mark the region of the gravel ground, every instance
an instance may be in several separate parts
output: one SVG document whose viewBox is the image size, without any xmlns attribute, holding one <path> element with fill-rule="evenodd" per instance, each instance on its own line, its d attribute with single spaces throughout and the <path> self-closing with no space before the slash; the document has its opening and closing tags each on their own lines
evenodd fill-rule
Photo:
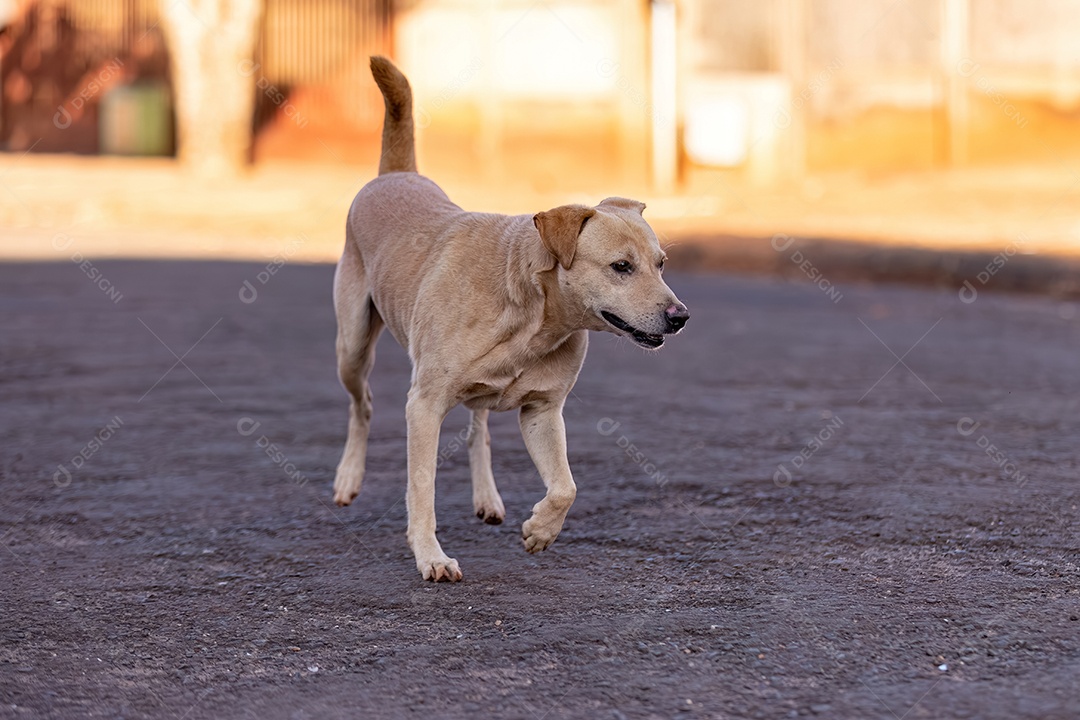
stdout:
<svg viewBox="0 0 1080 720">
<path fill-rule="evenodd" d="M 344 438 L 347 400 L 335 377 L 330 266 L 288 265 L 272 275 L 252 263 L 139 262 L 0 264 L 0 440 L 0 574 L 0 717 L 217 718 L 437 717 L 442 718 L 1075 718 L 1080 716 L 1080 616 L 1077 458 L 1080 320 L 1076 305 L 1046 298 L 982 294 L 968 304 L 955 291 L 841 284 L 830 295 L 812 284 L 716 275 L 674 275 L 669 282 L 694 313 L 686 332 L 652 355 L 608 335 L 597 335 L 565 415 L 579 496 L 560 539 L 540 557 L 524 553 L 518 528 L 543 490 L 510 416 L 492 417 L 494 470 L 509 511 L 504 526 L 486 526 L 472 515 L 461 409 L 444 426 L 438 502 L 441 541 L 466 574 L 462 584 L 424 584 L 404 540 L 405 400 L 409 371 L 404 353 L 385 335 L 372 381 L 376 404 L 365 489 L 351 508 L 333 507 L 330 486 Z M 258 295 L 241 302 L 246 280 Z"/>
</svg>

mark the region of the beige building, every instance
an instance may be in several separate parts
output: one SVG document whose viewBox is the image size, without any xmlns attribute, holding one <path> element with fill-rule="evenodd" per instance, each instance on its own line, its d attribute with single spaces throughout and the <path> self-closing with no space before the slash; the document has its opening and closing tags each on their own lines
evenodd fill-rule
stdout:
<svg viewBox="0 0 1080 720">
<path fill-rule="evenodd" d="M 678 0 L 673 3 L 636 0 L 410 0 L 391 5 L 388 0 L 268 0 L 256 63 L 247 69 L 257 81 L 255 161 L 283 158 L 335 162 L 372 159 L 376 153 L 380 105 L 364 66 L 369 52 L 390 52 L 408 73 L 416 91 L 421 158 L 431 170 L 542 190 L 591 181 L 652 186 L 661 191 L 696 185 L 718 174 L 765 185 L 830 170 L 890 171 L 973 164 L 1076 161 L 1080 150 L 1080 0 Z M 22 151 L 38 133 L 49 137 L 34 150 L 64 151 L 75 138 L 83 138 L 82 152 L 96 152 L 98 131 L 49 130 L 56 108 L 70 102 L 103 67 L 123 68 L 85 102 L 87 123 L 116 84 L 136 81 L 141 67 L 169 83 L 154 55 L 168 50 L 152 41 L 157 6 L 150 0 L 44 0 L 19 5 L 39 14 L 36 24 L 18 19 L 0 34 L 0 72 L 4 93 L 0 114 L 0 139 L 10 151 Z M 56 49 L 54 63 L 83 63 L 78 72 L 45 73 L 31 46 L 43 37 L 69 37 L 77 58 Z M 48 21 L 63 29 L 50 35 Z"/>
<path fill-rule="evenodd" d="M 650 181 L 659 189 L 721 171 L 756 183 L 771 183 L 810 172 L 847 169 L 889 171 L 971 164 L 1070 161 L 1080 158 L 1080 1 L 1073 0 L 714 0 L 686 0 L 674 3 L 497 0 L 488 4 L 460 0 L 433 0 L 398 9 L 394 24 L 395 52 L 416 85 L 426 127 L 422 135 L 432 153 L 450 153 L 467 172 L 475 172 L 477 159 L 489 174 L 524 177 L 543 188 L 567 174 L 604 174 Z"/>
</svg>

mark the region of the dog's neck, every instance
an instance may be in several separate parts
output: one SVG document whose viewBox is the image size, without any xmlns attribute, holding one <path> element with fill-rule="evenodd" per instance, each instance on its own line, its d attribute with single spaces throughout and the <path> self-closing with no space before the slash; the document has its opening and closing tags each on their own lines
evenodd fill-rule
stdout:
<svg viewBox="0 0 1080 720">
<path fill-rule="evenodd" d="M 529 344 L 530 351 L 540 355 L 557 349 L 572 334 L 582 328 L 580 312 L 557 299 L 561 292 L 558 280 L 558 269 L 556 261 L 544 247 L 529 218 L 527 229 L 512 234 L 513 240 L 507 254 L 507 286 L 510 302 L 539 314 L 539 324 Z"/>
</svg>

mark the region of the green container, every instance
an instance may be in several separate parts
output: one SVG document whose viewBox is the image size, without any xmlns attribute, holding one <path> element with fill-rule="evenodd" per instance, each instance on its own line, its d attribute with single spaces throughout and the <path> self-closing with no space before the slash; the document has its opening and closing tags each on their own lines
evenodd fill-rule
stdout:
<svg viewBox="0 0 1080 720">
<path fill-rule="evenodd" d="M 111 89 L 104 96 L 100 105 L 99 144 L 101 154 L 140 156 L 156 156 L 171 155 L 173 151 L 172 132 L 172 109 L 168 87 L 162 83 L 140 83 Z"/>
</svg>

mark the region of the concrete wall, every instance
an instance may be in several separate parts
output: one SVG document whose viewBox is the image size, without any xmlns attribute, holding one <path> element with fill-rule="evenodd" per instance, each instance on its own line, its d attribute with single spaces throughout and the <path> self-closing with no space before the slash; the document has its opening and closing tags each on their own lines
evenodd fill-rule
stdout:
<svg viewBox="0 0 1080 720">
<path fill-rule="evenodd" d="M 431 0 L 400 9 L 396 17 L 396 57 L 413 82 L 421 159 L 444 173 L 522 184 L 543 192 L 566 185 L 566 175 L 578 181 L 643 181 L 647 170 L 649 86 L 646 72 L 644 6 L 631 0 L 567 0 L 535 4 L 527 0 L 497 0 L 481 3 L 464 0 Z"/>
<path fill-rule="evenodd" d="M 731 169 L 766 181 L 807 170 L 854 168 L 881 170 L 926 168 L 962 164 L 1080 159 L 1080 42 L 1080 0 L 769 0 L 757 4 L 734 0 L 699 0 L 681 4 L 683 22 L 682 113 L 691 126 L 704 107 L 723 108 L 722 98 L 747 104 L 742 122 L 732 121 L 733 112 L 712 111 L 717 134 L 747 131 L 745 160 Z M 692 132 L 686 158 L 689 171 L 706 164 L 695 156 Z M 761 120 L 771 115 L 778 119 L 770 124 Z"/>
</svg>

